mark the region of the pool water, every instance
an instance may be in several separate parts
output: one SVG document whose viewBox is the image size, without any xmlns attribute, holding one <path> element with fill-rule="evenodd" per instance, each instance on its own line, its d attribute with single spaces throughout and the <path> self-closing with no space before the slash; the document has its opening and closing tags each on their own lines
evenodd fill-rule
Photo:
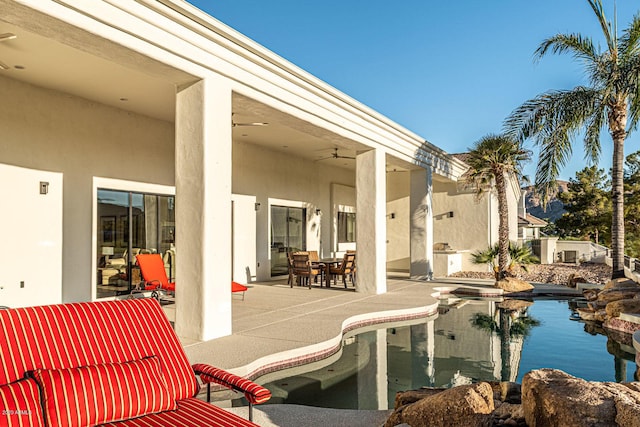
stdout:
<svg viewBox="0 0 640 427">
<path fill-rule="evenodd" d="M 525 302 L 520 309 L 501 309 L 498 302 L 483 300 L 454 300 L 440 305 L 438 317 L 399 326 L 368 331 L 345 337 L 341 352 L 329 359 L 309 365 L 276 372 L 257 380 L 273 393 L 270 403 L 289 403 L 332 408 L 355 409 L 392 409 L 396 392 L 423 387 L 448 387 L 486 380 L 521 382 L 524 375 L 531 370 L 543 367 L 557 368 L 575 376 L 594 381 L 633 381 L 636 369 L 633 348 L 606 336 L 604 331 L 595 329 L 593 325 L 569 319 L 576 301 L 540 300 L 531 305 Z"/>
</svg>

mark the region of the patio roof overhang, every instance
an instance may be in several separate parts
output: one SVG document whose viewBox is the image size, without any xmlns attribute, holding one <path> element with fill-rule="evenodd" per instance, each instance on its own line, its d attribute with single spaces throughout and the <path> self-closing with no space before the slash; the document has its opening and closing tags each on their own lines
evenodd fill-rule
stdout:
<svg viewBox="0 0 640 427">
<path fill-rule="evenodd" d="M 175 121 L 176 91 L 215 72 L 236 82 L 233 100 L 234 120 L 241 122 L 267 122 L 270 126 L 233 128 L 233 138 L 310 159 L 324 157 L 337 147 L 344 156 L 353 156 L 358 152 L 380 147 L 384 149 L 392 167 L 407 169 L 431 166 L 437 179 L 457 180 L 465 166 L 434 145 L 318 79 L 189 4 L 173 0 L 126 2 L 114 1 L 89 4 L 74 0 L 47 1 L 19 0 L 0 0 L 3 15 L 0 19 L 0 33 L 16 33 L 16 39 L 0 44 L 0 60 L 10 67 L 0 75 L 84 98 L 117 108 L 171 122 Z M 354 168 L 355 162 L 342 161 L 335 166 Z"/>
</svg>

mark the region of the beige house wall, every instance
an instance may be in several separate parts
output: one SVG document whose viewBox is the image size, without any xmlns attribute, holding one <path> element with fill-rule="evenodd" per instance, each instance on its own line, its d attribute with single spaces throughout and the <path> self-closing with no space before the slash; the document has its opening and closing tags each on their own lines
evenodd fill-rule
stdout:
<svg viewBox="0 0 640 427">
<path fill-rule="evenodd" d="M 14 80 L 0 77 L 2 132 L 0 143 L 1 163 L 42 170 L 63 173 L 63 229 L 62 302 L 91 301 L 92 253 L 92 219 L 93 177 L 97 176 L 168 185 L 174 185 L 174 124 L 117 109 L 59 92 L 41 88 Z"/>
</svg>

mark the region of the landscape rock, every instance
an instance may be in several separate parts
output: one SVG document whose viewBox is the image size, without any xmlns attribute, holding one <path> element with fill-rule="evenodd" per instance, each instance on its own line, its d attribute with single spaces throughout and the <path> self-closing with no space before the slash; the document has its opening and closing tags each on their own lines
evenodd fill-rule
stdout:
<svg viewBox="0 0 640 427">
<path fill-rule="evenodd" d="M 631 299 L 625 299 L 621 300 L 613 301 L 607 304 L 606 308 L 606 312 L 608 317 L 619 317 L 621 313 L 625 313 L 636 314 L 640 313 L 640 299 L 635 298 Z"/>
<path fill-rule="evenodd" d="M 549 264 L 533 264 L 527 266 L 527 271 L 522 270 L 518 270 L 513 274 L 517 277 L 528 282 L 556 284 L 565 286 L 572 275 L 578 275 L 584 278 L 586 283 L 593 283 L 604 284 L 611 279 L 612 268 L 605 264 L 589 262 L 585 262 L 578 265 L 572 264 L 557 263 Z M 453 274 L 449 277 L 481 278 L 488 279 L 494 279 L 494 272 L 480 272 L 464 271 Z"/>
<path fill-rule="evenodd" d="M 581 320 L 589 322 L 591 321 L 595 321 L 595 310 L 591 308 L 584 308 L 580 307 L 576 309 L 576 311 L 579 315 Z"/>
<path fill-rule="evenodd" d="M 576 288 L 578 283 L 587 283 L 587 280 L 583 277 L 579 275 L 573 274 L 569 277 L 568 283 L 567 281 L 567 286 L 571 288 Z"/>
<path fill-rule="evenodd" d="M 633 287 L 628 287 L 612 288 L 606 289 L 602 291 L 598 294 L 597 301 L 603 303 L 607 303 L 614 301 L 633 298 L 640 293 L 640 286 L 635 286 Z"/>
<path fill-rule="evenodd" d="M 618 426 L 633 427 L 640 427 L 640 404 L 637 399 L 623 394 L 614 398 L 616 413 L 615 421 Z"/>
<path fill-rule="evenodd" d="M 586 289 L 584 290 L 583 291 L 583 297 L 588 301 L 595 301 L 597 298 L 597 296 L 600 291 L 599 289 Z"/>
<path fill-rule="evenodd" d="M 503 289 L 504 293 L 525 292 L 530 291 L 534 289 L 534 286 L 530 284 L 530 283 L 514 277 L 506 277 L 496 283 L 496 287 Z"/>
<path fill-rule="evenodd" d="M 499 405 L 495 409 L 493 414 L 495 418 L 507 419 L 508 418 L 524 418 L 524 412 L 521 404 L 512 404 L 504 402 Z"/>
<path fill-rule="evenodd" d="M 617 406 L 623 407 L 631 413 L 640 396 L 637 392 L 621 384 L 590 382 L 572 376 L 560 370 L 546 368 L 532 371 L 524 376 L 522 386 L 522 404 L 527 425 L 531 427 L 559 427 L 563 426 L 586 427 L 593 427 L 616 426 Z M 618 397 L 622 403 L 615 403 Z M 639 417 L 637 411 L 634 417 Z"/>
<path fill-rule="evenodd" d="M 500 400 L 507 403 L 514 404 L 521 404 L 521 385 L 517 383 L 513 382 L 505 382 L 500 382 L 501 389 Z"/>
<path fill-rule="evenodd" d="M 446 390 L 445 388 L 438 388 L 424 387 L 420 389 L 407 391 L 403 391 L 396 393 L 394 408 L 395 409 L 408 404 L 416 402 L 424 398 L 428 397 Z"/>
<path fill-rule="evenodd" d="M 616 279 L 612 279 L 607 282 L 604 287 L 604 290 L 613 289 L 626 288 L 630 287 L 631 288 L 638 287 L 638 283 L 630 279 L 626 278 L 618 278 Z"/>
<path fill-rule="evenodd" d="M 404 423 L 415 427 L 422 426 L 439 427 L 459 426 L 478 427 L 491 427 L 493 419 L 491 415 L 494 410 L 493 390 L 487 382 L 474 384 L 458 386 L 435 394 L 410 404 L 398 407 L 385 423 L 385 427 L 392 427 Z"/>
<path fill-rule="evenodd" d="M 598 322 L 605 322 L 607 319 L 607 315 L 606 310 L 605 308 L 601 308 L 603 309 L 596 310 L 594 314 L 594 320 Z"/>
</svg>

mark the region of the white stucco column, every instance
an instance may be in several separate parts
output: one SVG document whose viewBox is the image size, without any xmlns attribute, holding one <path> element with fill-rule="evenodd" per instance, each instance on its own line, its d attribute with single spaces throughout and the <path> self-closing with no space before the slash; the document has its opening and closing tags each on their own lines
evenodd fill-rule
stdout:
<svg viewBox="0 0 640 427">
<path fill-rule="evenodd" d="M 433 220 L 432 197 L 432 171 L 430 167 L 425 169 L 412 170 L 410 174 L 410 212 L 411 216 L 410 231 L 410 255 L 411 259 L 410 276 L 414 278 L 428 280 L 432 279 L 433 275 Z"/>
<path fill-rule="evenodd" d="M 205 79 L 177 92 L 176 131 L 176 321 L 175 328 L 178 336 L 200 340 L 207 340 L 231 334 L 231 169 L 232 165 L 231 112 L 231 89 L 224 79 Z"/>
<path fill-rule="evenodd" d="M 357 278 L 356 291 L 371 294 L 379 294 L 387 292 L 386 277 L 386 196 L 385 155 L 381 150 L 374 150 L 358 153 L 356 157 L 356 201 L 357 223 L 356 234 L 357 256 Z"/>
</svg>

